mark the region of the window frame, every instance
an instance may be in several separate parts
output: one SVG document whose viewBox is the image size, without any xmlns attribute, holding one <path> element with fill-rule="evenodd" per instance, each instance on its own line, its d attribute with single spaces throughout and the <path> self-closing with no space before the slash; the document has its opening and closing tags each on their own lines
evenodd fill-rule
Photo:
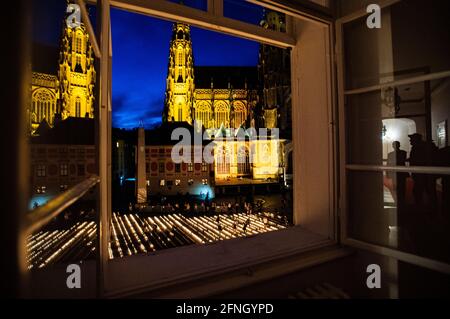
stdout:
<svg viewBox="0 0 450 319">
<path fill-rule="evenodd" d="M 36 177 L 41 178 L 45 178 L 47 175 L 47 168 L 45 164 L 37 164 L 36 167 Z"/>
<path fill-rule="evenodd" d="M 95 116 L 98 126 L 98 154 L 100 182 L 99 193 L 99 222 L 103 232 L 99 240 L 99 296 L 108 294 L 113 287 L 107 287 L 108 281 L 107 238 L 109 238 L 109 227 L 111 196 L 108 166 L 111 125 L 111 61 L 112 57 L 110 25 L 110 8 L 113 7 L 168 20 L 177 21 L 213 31 L 217 31 L 275 46 L 293 49 L 291 54 L 292 84 L 292 104 L 307 104 L 308 112 L 315 112 L 317 105 L 322 106 L 321 128 L 324 132 L 323 136 L 327 141 L 320 150 L 321 163 L 326 167 L 320 178 L 320 193 L 325 200 L 319 199 L 317 193 L 302 186 L 299 179 L 310 180 L 313 176 L 306 170 L 306 164 L 297 164 L 294 182 L 295 191 L 294 210 L 294 222 L 313 231 L 317 230 L 326 237 L 326 242 L 307 249 L 309 250 L 337 243 L 337 229 L 336 172 L 335 159 L 337 155 L 335 146 L 336 138 L 334 121 L 335 111 L 334 71 L 332 67 L 333 59 L 332 49 L 333 19 L 321 17 L 319 13 L 310 14 L 303 8 L 292 8 L 273 3 L 270 7 L 288 15 L 287 19 L 287 33 L 281 33 L 223 17 L 220 8 L 223 0 L 208 0 L 208 12 L 201 11 L 161 0 L 146 2 L 134 0 L 87 0 L 86 3 L 96 4 L 101 18 L 98 22 L 101 54 L 98 84 L 100 88 L 100 107 Z M 307 118 L 301 110 L 292 114 L 293 136 L 296 135 L 294 153 L 305 157 L 309 156 L 308 150 L 315 149 L 313 143 L 306 138 L 298 138 L 298 133 L 307 133 L 308 136 L 312 136 L 313 127 L 304 127 Z M 311 84 L 299 81 L 308 72 L 314 74 L 311 68 L 303 72 L 300 66 L 308 66 L 307 59 L 299 53 L 304 49 L 309 50 L 309 58 L 320 64 L 324 72 Z M 317 104 L 312 102 L 316 97 L 316 93 L 298 95 L 309 85 L 315 85 L 324 93 Z M 301 36 L 306 36 L 312 41 L 318 42 L 318 48 L 304 45 L 299 41 Z M 290 252 L 290 255 L 305 251 L 305 247 Z M 266 2 L 253 0 L 262 6 L 269 7 Z M 320 50 L 320 54 L 316 57 L 314 50 Z M 309 160 L 309 165 L 315 166 L 314 161 Z M 282 256 L 271 256 L 272 260 Z M 313 201 L 302 200 L 304 197 Z M 310 27 L 303 30 L 304 25 Z"/>
<path fill-rule="evenodd" d="M 346 122 L 346 97 L 349 96 L 372 92 L 385 88 L 417 83 L 450 77 L 450 70 L 443 72 L 437 72 L 419 76 L 413 76 L 409 78 L 363 87 L 350 89 L 346 89 L 345 59 L 344 38 L 344 25 L 366 16 L 367 14 L 365 7 L 359 10 L 344 16 L 336 20 L 335 26 L 336 38 L 336 45 L 335 49 L 337 70 L 337 79 L 339 135 L 339 158 L 340 192 L 339 201 L 340 207 L 339 211 L 340 221 L 340 241 L 345 245 L 365 250 L 439 272 L 450 274 L 450 264 L 424 257 L 397 249 L 387 247 L 352 238 L 348 232 L 349 219 L 348 216 L 348 206 L 349 198 L 347 190 L 347 176 L 348 172 L 382 172 L 386 171 L 397 172 L 414 172 L 428 174 L 450 174 L 450 168 L 434 167 L 395 167 L 376 165 L 359 165 L 347 164 L 347 135 L 346 131 L 347 127 Z M 378 4 L 382 9 L 406 0 L 378 0 Z"/>
</svg>

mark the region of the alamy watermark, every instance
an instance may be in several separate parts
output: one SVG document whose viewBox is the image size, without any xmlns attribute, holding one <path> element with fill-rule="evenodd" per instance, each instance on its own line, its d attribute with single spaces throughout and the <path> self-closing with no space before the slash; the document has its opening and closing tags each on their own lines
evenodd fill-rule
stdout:
<svg viewBox="0 0 450 319">
<path fill-rule="evenodd" d="M 381 8 L 379 5 L 375 4 L 371 4 L 367 7 L 366 12 L 371 14 L 367 17 L 366 23 L 368 28 L 371 29 L 380 29 L 381 27 Z"/>
<path fill-rule="evenodd" d="M 258 128 L 260 129 L 250 128 L 246 129 L 242 128 L 236 129 L 217 130 L 215 136 L 211 137 L 208 132 L 194 129 L 193 136 L 188 128 L 180 127 L 173 130 L 171 136 L 171 141 L 179 141 L 172 149 L 171 156 L 173 162 L 177 164 L 184 163 L 192 163 L 192 158 L 194 163 L 203 163 L 212 164 L 215 162 L 221 163 L 227 161 L 231 158 L 236 158 L 238 164 L 269 162 L 278 156 L 279 129 Z M 201 121 L 194 121 L 194 128 L 202 127 Z M 203 147 L 203 141 L 210 142 Z M 233 143 L 237 143 L 237 147 L 232 147 Z M 247 141 L 249 142 L 246 146 Z"/>
<path fill-rule="evenodd" d="M 381 267 L 376 264 L 372 264 L 367 266 L 366 272 L 370 274 L 367 278 L 366 283 L 367 287 L 370 289 L 380 289 L 381 287 Z"/>
<path fill-rule="evenodd" d="M 66 271 L 69 275 L 66 280 L 66 284 L 67 288 L 72 289 L 80 289 L 81 287 L 81 269 L 79 265 L 77 264 L 71 264 L 67 266 Z"/>
<path fill-rule="evenodd" d="M 70 28 L 76 28 L 81 26 L 81 13 L 80 6 L 77 4 L 73 4 L 71 3 L 67 5 L 66 13 L 70 13 L 66 20 L 67 27 Z"/>
</svg>

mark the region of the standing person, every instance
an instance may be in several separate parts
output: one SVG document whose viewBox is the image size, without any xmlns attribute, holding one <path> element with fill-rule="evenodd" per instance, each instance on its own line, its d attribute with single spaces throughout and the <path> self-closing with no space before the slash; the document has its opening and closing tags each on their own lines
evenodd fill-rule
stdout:
<svg viewBox="0 0 450 319">
<path fill-rule="evenodd" d="M 425 142 L 422 138 L 421 134 L 416 133 L 409 136 L 412 147 L 409 161 L 411 166 L 432 166 L 436 165 L 436 146 L 431 142 Z M 413 193 L 416 205 L 423 205 L 423 195 L 426 193 L 432 208 L 435 208 L 437 203 L 436 180 L 436 176 L 423 174 L 411 174 L 414 181 L 414 186 Z"/>
<path fill-rule="evenodd" d="M 394 196 L 396 200 L 398 210 L 403 209 L 405 203 L 406 181 L 409 174 L 404 172 L 398 173 L 388 172 L 388 177 L 392 179 Z M 401 145 L 399 141 L 395 141 L 392 145 L 394 151 L 388 154 L 388 166 L 406 166 L 407 156 L 407 152 L 400 149 Z"/>
</svg>

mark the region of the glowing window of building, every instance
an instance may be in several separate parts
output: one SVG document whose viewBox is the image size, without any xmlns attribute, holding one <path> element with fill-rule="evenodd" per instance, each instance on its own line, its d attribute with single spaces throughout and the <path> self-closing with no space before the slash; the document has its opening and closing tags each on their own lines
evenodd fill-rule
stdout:
<svg viewBox="0 0 450 319">
<path fill-rule="evenodd" d="M 207 172 L 208 170 L 208 163 L 204 162 L 202 164 L 202 172 Z"/>
<path fill-rule="evenodd" d="M 176 181 L 175 179 L 175 184 L 176 186 L 180 186 L 181 184 L 181 180 L 177 179 Z"/>
<path fill-rule="evenodd" d="M 229 119 L 229 113 L 228 108 L 226 104 L 222 102 L 223 103 L 218 103 L 216 107 L 216 126 L 219 127 L 223 124 L 226 127 L 228 125 Z"/>
<path fill-rule="evenodd" d="M 76 97 L 75 106 L 75 116 L 77 117 L 81 117 L 81 101 L 80 97 Z"/>
<path fill-rule="evenodd" d="M 76 39 L 75 47 L 75 51 L 78 53 L 82 53 L 82 39 L 80 34 L 77 34 Z"/>
<path fill-rule="evenodd" d="M 194 168 L 193 163 L 189 163 L 187 164 L 188 166 L 188 172 L 193 172 Z"/>
<path fill-rule="evenodd" d="M 219 148 L 217 159 L 217 172 L 220 174 L 229 174 L 230 172 L 230 164 L 229 151 L 225 146 L 221 146 L 223 147 Z"/>
<path fill-rule="evenodd" d="M 183 54 L 182 49 L 179 49 L 178 54 L 178 66 L 183 66 L 184 62 L 183 64 Z"/>
<path fill-rule="evenodd" d="M 188 185 L 190 186 L 194 184 L 194 180 L 193 179 L 189 179 L 188 181 Z"/>
<path fill-rule="evenodd" d="M 178 107 L 178 119 L 176 120 L 180 121 L 183 121 L 183 109 L 181 103 Z"/>
<path fill-rule="evenodd" d="M 65 164 L 61 164 L 60 167 L 60 175 L 63 176 L 68 176 L 68 164 L 64 163 Z"/>
<path fill-rule="evenodd" d="M 246 114 L 245 105 L 241 102 L 235 102 L 234 105 L 234 126 L 235 128 L 239 128 L 241 125 L 245 123 L 246 118 Z"/>
<path fill-rule="evenodd" d="M 164 179 L 160 180 L 160 184 L 159 182 L 160 187 L 164 187 L 166 183 Z"/>
<path fill-rule="evenodd" d="M 46 175 L 46 166 L 44 165 L 37 165 L 36 169 L 36 173 L 38 177 L 45 177 Z"/>
<path fill-rule="evenodd" d="M 202 179 L 202 184 L 204 185 L 208 185 L 208 179 Z"/>
<path fill-rule="evenodd" d="M 244 146 L 241 146 L 238 151 L 238 174 L 242 175 L 245 174 L 249 174 L 250 172 L 250 168 L 249 153 L 248 149 Z"/>
<path fill-rule="evenodd" d="M 198 121 L 206 128 L 210 128 L 209 126 L 209 122 L 211 115 L 211 110 L 209 104 L 206 102 L 200 102 L 196 107 L 195 114 L 197 122 Z"/>
</svg>

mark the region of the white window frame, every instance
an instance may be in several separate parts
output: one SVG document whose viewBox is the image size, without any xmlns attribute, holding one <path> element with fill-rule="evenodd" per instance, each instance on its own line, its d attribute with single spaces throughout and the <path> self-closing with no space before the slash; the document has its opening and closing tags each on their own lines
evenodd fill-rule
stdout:
<svg viewBox="0 0 450 319">
<path fill-rule="evenodd" d="M 346 148 L 347 150 L 346 139 L 345 96 L 367 93 L 375 91 L 388 87 L 392 87 L 428 81 L 450 77 L 450 70 L 443 72 L 438 72 L 385 83 L 347 90 L 345 87 L 345 64 L 343 30 L 344 24 L 354 21 L 368 15 L 365 7 L 359 10 L 349 14 L 336 20 L 336 55 L 338 84 L 339 126 L 340 166 L 339 170 L 340 174 L 340 195 L 339 199 L 340 231 L 340 239 L 343 244 L 393 258 L 398 260 L 443 273 L 450 274 L 450 265 L 446 263 L 399 250 L 378 245 L 355 239 L 348 235 L 348 206 L 347 183 L 347 172 L 351 171 L 368 172 L 381 172 L 385 171 L 406 172 L 413 172 L 427 174 L 450 174 L 450 168 L 436 167 L 411 167 L 403 168 L 386 166 L 368 165 L 347 165 Z M 381 8 L 385 8 L 406 0 L 378 0 L 377 2 Z"/>
<path fill-rule="evenodd" d="M 297 111 L 292 113 L 294 143 L 294 156 L 302 160 L 295 161 L 294 174 L 294 222 L 305 229 L 323 235 L 324 241 L 308 248 L 302 247 L 288 254 L 297 254 L 304 251 L 337 243 L 336 234 L 337 189 L 336 180 L 335 102 L 333 58 L 333 21 L 306 12 L 301 9 L 280 5 L 274 2 L 269 5 L 264 1 L 251 1 L 287 14 L 287 33 L 281 33 L 243 22 L 223 17 L 223 0 L 208 0 L 208 8 L 207 12 L 172 3 L 162 0 L 142 1 L 138 0 L 86 0 L 87 3 L 96 4 L 101 15 L 98 53 L 96 40 L 92 40 L 96 56 L 100 58 L 100 84 L 99 132 L 100 194 L 99 227 L 102 231 L 99 250 L 100 256 L 100 295 L 115 293 L 104 285 L 109 282 L 108 255 L 109 222 L 111 215 L 110 165 L 111 123 L 111 61 L 112 55 L 110 25 L 110 8 L 113 7 L 168 20 L 182 22 L 195 26 L 284 48 L 291 48 L 291 69 L 292 103 L 303 107 L 292 107 Z M 311 122 L 311 116 L 320 120 Z M 278 255 L 270 258 L 282 258 Z M 299 80 L 310 77 L 307 81 Z"/>
</svg>

